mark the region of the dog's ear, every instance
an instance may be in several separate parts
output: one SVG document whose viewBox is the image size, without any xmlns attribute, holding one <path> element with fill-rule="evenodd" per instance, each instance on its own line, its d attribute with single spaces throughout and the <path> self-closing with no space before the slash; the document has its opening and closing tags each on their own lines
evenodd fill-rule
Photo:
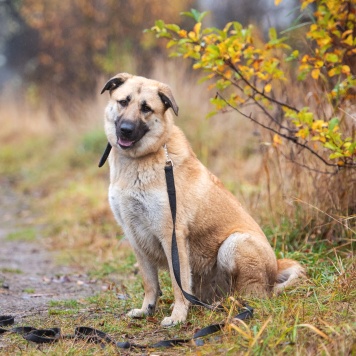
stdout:
<svg viewBox="0 0 356 356">
<path fill-rule="evenodd" d="M 179 109 L 176 103 L 170 88 L 169 86 L 162 84 L 159 88 L 158 94 L 166 108 L 172 108 L 176 116 L 178 116 L 178 111 Z"/>
<path fill-rule="evenodd" d="M 101 92 L 101 94 L 105 92 L 107 90 L 111 91 L 110 92 L 115 89 L 122 85 L 126 80 L 132 77 L 133 76 L 127 73 L 119 73 L 114 77 L 112 78 L 106 83 Z"/>
</svg>

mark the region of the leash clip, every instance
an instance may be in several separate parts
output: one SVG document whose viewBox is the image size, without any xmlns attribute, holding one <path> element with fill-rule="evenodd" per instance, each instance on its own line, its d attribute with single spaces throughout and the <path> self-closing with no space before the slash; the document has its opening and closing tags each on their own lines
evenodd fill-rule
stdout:
<svg viewBox="0 0 356 356">
<path fill-rule="evenodd" d="M 166 158 L 166 167 L 173 167 L 173 165 L 174 165 L 172 160 L 169 155 L 168 152 L 167 144 L 166 145 L 165 143 L 163 147 L 165 152 Z"/>
</svg>

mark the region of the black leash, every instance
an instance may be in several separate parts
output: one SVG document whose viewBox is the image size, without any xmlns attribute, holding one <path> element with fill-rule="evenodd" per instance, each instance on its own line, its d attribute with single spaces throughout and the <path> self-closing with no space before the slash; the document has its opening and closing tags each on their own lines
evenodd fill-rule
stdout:
<svg viewBox="0 0 356 356">
<path fill-rule="evenodd" d="M 205 303 L 193 295 L 184 290 L 181 282 L 180 269 L 180 263 L 179 254 L 176 236 L 176 197 L 173 168 L 173 162 L 169 158 L 166 147 L 165 148 L 167 159 L 165 169 L 165 175 L 168 195 L 173 224 L 172 235 L 172 245 L 171 249 L 173 272 L 177 283 L 186 299 L 194 305 L 202 306 L 210 310 L 221 309 L 225 309 L 221 306 L 215 307 Z M 198 333 L 200 336 L 193 335 L 197 337 L 206 336 L 222 329 L 225 325 L 225 323 L 216 324 L 210 325 L 202 329 Z M 236 315 L 235 319 L 245 320 L 253 317 L 253 308 L 245 303 L 244 308 L 245 310 Z"/>
<path fill-rule="evenodd" d="M 101 168 L 105 163 L 109 155 L 112 148 L 111 144 L 108 142 L 105 150 L 102 156 L 98 165 L 99 168 Z"/>
<path fill-rule="evenodd" d="M 141 345 L 133 343 L 127 341 L 123 342 L 119 342 L 115 340 L 102 331 L 94 328 L 81 326 L 75 328 L 74 334 L 62 335 L 60 328 L 38 329 L 29 326 L 17 327 L 9 329 L 0 328 L 0 334 L 9 333 L 17 333 L 27 340 L 39 344 L 52 343 L 67 339 L 82 340 L 91 343 L 99 344 L 103 347 L 108 344 L 110 344 L 123 349 L 129 349 L 136 348 L 143 349 L 148 348 L 171 347 L 185 344 L 194 340 L 196 345 L 202 345 L 202 341 L 198 342 L 197 339 L 219 331 L 225 325 L 222 323 L 220 324 L 210 325 L 196 332 L 191 339 L 179 339 L 163 340 L 151 345 Z M 14 324 L 14 317 L 10 316 L 0 316 L 0 326 L 9 326 Z M 244 320 L 251 318 L 252 312 L 247 306 L 247 309 L 236 316 L 235 319 Z"/>
<path fill-rule="evenodd" d="M 56 342 L 65 339 L 70 339 L 83 340 L 87 342 L 99 344 L 103 347 L 107 344 L 111 344 L 124 349 L 138 348 L 143 349 L 148 348 L 171 347 L 194 341 L 197 346 L 203 343 L 196 340 L 200 338 L 220 331 L 226 325 L 223 323 L 213 324 L 201 329 L 192 336 L 194 337 L 187 339 L 180 339 L 162 340 L 152 345 L 141 345 L 128 342 L 119 342 L 114 340 L 103 331 L 89 327 L 81 326 L 75 328 L 74 334 L 64 335 L 61 334 L 61 329 L 56 327 L 47 329 L 38 329 L 28 326 L 18 327 L 6 329 L 2 326 L 9 326 L 14 324 L 14 317 L 9 315 L 0 316 L 0 334 L 9 333 L 16 333 L 21 335 L 25 340 L 40 344 Z M 168 195 L 173 224 L 172 239 L 172 258 L 173 272 L 178 285 L 186 299 L 194 305 L 202 306 L 211 310 L 217 309 L 220 307 L 214 307 L 203 302 L 193 295 L 185 291 L 182 286 L 180 272 L 180 266 L 179 253 L 177 244 L 175 224 L 176 224 L 176 195 L 173 170 L 173 162 L 169 158 L 166 146 L 164 146 L 167 158 L 165 169 L 165 175 Z M 239 313 L 233 319 L 246 320 L 253 317 L 253 308 L 246 303 Z M 99 168 L 105 164 L 112 147 L 109 142 L 99 163 Z"/>
<path fill-rule="evenodd" d="M 204 306 L 209 309 L 215 309 L 210 305 L 206 304 L 193 295 L 190 294 L 184 290 L 181 283 L 180 268 L 180 262 L 178 249 L 176 235 L 176 231 L 175 227 L 176 223 L 176 195 L 173 170 L 173 165 L 171 162 L 167 161 L 165 168 L 165 175 L 167 187 L 167 191 L 168 195 L 173 224 L 172 237 L 172 245 L 171 249 L 172 261 L 173 270 L 176 281 L 182 292 L 185 298 L 189 301 L 194 305 Z"/>
<path fill-rule="evenodd" d="M 173 224 L 172 237 L 172 245 L 171 250 L 173 271 L 176 281 L 182 292 L 185 298 L 193 304 L 191 305 L 198 305 L 213 310 L 217 308 L 213 306 L 208 304 L 203 302 L 193 295 L 186 292 L 183 288 L 181 283 L 180 268 L 180 263 L 179 254 L 176 236 L 176 231 L 175 227 L 176 223 L 176 195 L 173 170 L 173 165 L 171 161 L 167 161 L 165 168 L 165 175 L 168 195 Z"/>
</svg>

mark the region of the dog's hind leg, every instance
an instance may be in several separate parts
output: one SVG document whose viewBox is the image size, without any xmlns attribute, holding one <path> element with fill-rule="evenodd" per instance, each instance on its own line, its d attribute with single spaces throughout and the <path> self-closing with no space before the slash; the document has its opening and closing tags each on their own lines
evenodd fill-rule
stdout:
<svg viewBox="0 0 356 356">
<path fill-rule="evenodd" d="M 140 317 L 146 315 L 152 315 L 155 311 L 157 302 L 160 294 L 160 290 L 158 276 L 158 272 L 157 265 L 151 261 L 149 257 L 143 255 L 142 250 L 134 249 L 138 263 L 141 274 L 143 279 L 144 291 L 145 295 L 141 309 L 132 309 L 127 315 L 130 317 Z"/>
<path fill-rule="evenodd" d="M 275 255 L 265 236 L 254 235 L 247 233 L 234 233 L 229 236 L 222 244 L 219 249 L 217 263 L 220 270 L 224 273 L 228 273 L 231 279 L 231 286 L 230 291 L 235 291 L 244 296 L 251 296 L 265 297 L 269 295 L 275 282 L 277 271 L 277 264 Z"/>
</svg>

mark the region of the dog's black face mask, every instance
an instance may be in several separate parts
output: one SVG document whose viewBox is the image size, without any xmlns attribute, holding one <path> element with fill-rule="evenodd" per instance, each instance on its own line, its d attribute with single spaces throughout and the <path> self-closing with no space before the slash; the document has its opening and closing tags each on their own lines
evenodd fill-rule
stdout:
<svg viewBox="0 0 356 356">
<path fill-rule="evenodd" d="M 115 122 L 117 141 L 118 145 L 124 150 L 132 148 L 135 144 L 137 142 L 149 131 L 148 126 L 142 120 L 138 120 L 134 121 L 123 118 L 118 118 Z"/>
</svg>

